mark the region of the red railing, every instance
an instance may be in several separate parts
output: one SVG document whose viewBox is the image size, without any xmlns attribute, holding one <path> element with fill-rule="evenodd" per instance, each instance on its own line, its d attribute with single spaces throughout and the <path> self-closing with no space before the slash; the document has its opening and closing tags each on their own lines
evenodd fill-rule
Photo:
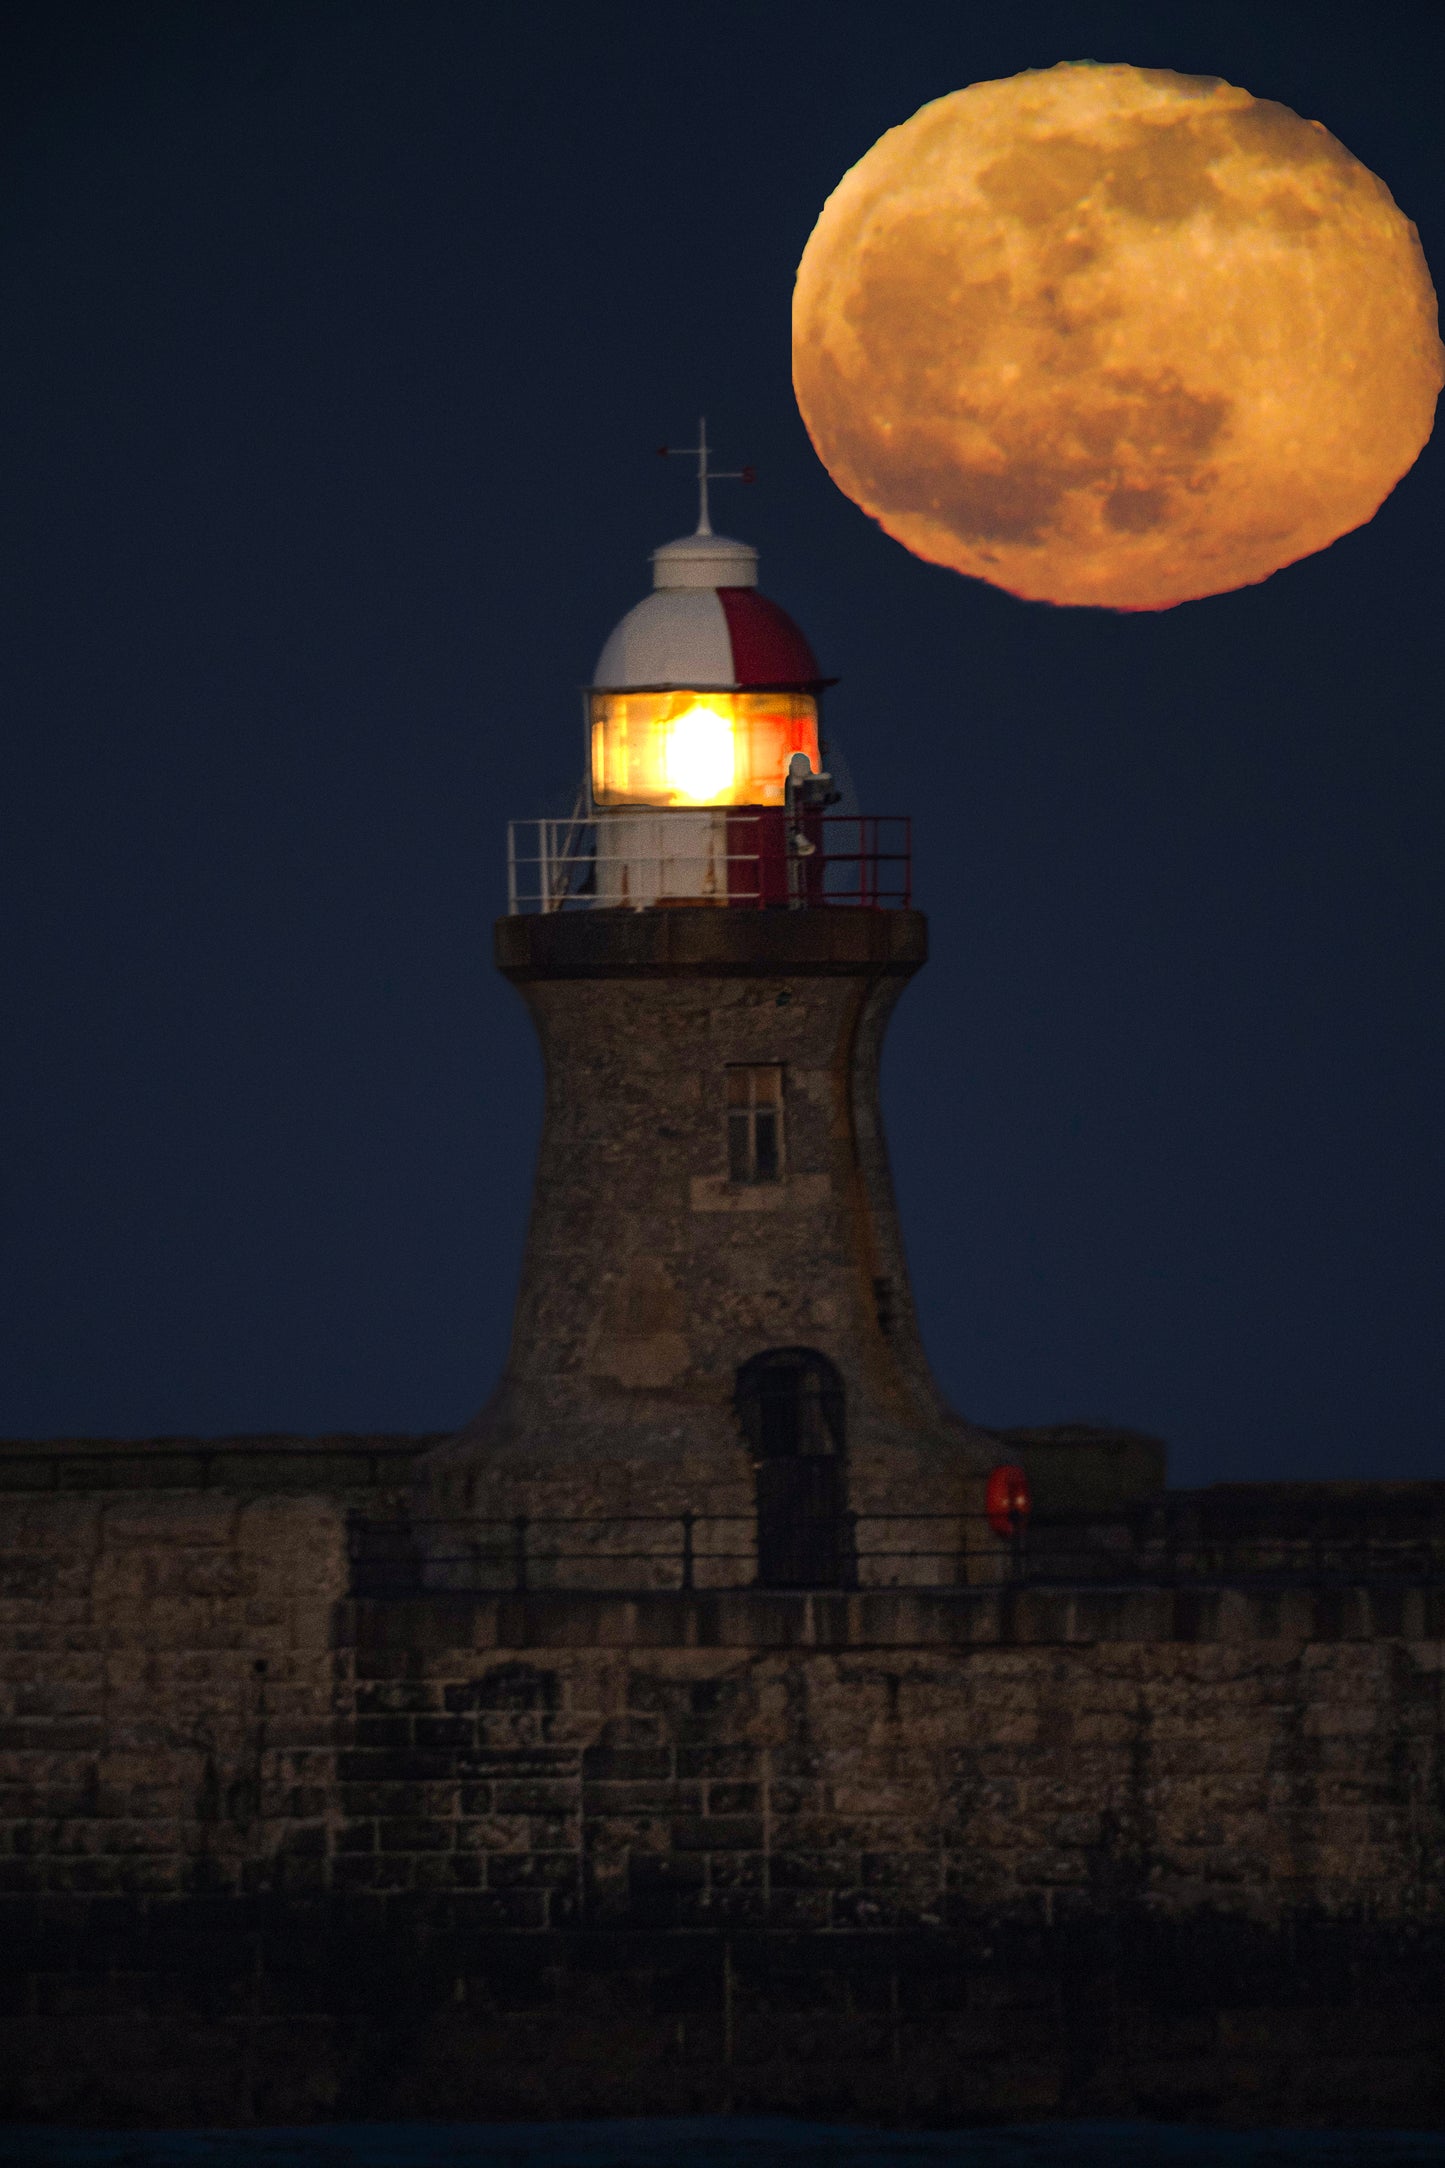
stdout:
<svg viewBox="0 0 1445 2168">
<path fill-rule="evenodd" d="M 791 816 L 778 809 L 740 809 L 727 814 L 728 899 L 731 904 L 763 908 L 842 905 L 863 908 L 909 908 L 911 904 L 911 821 L 907 816 L 837 815 L 809 812 Z"/>
</svg>

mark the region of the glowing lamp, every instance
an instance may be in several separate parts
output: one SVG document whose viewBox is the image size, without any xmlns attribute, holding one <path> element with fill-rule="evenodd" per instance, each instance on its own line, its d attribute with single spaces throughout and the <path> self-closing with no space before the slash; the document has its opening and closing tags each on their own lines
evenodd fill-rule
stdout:
<svg viewBox="0 0 1445 2168">
<path fill-rule="evenodd" d="M 735 720 L 718 712 L 715 706 L 697 703 L 672 718 L 666 730 L 664 766 L 667 783 L 675 794 L 698 805 L 722 802 L 733 790 L 736 772 Z"/>
<path fill-rule="evenodd" d="M 806 753 L 814 771 L 821 769 L 816 698 L 802 691 L 746 692 L 696 688 L 667 691 L 594 691 L 590 697 L 593 800 L 598 807 L 782 806 L 788 762 L 795 753 Z"/>
</svg>

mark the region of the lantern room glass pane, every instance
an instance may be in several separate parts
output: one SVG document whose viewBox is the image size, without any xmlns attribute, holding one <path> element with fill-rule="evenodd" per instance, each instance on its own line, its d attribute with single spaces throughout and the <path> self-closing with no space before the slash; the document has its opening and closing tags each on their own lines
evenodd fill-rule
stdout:
<svg viewBox="0 0 1445 2168">
<path fill-rule="evenodd" d="M 679 690 L 667 692 L 595 692 L 590 695 L 593 800 L 600 806 L 782 806 L 787 763 L 795 752 L 805 752 L 815 771 L 821 769 L 816 699 L 805 693 Z"/>
</svg>

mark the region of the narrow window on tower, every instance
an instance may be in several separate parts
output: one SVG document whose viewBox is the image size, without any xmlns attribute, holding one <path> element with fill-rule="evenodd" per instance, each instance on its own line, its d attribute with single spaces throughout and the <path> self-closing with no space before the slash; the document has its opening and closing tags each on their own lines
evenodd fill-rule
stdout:
<svg viewBox="0 0 1445 2168">
<path fill-rule="evenodd" d="M 727 1071 L 728 1173 L 731 1182 L 753 1184 L 779 1182 L 784 1164 L 782 1065 L 747 1066 L 730 1064 Z"/>
</svg>

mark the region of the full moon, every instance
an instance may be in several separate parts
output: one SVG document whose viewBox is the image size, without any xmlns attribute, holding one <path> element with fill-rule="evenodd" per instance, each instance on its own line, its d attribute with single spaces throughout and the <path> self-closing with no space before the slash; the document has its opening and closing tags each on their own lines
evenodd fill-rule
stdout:
<svg viewBox="0 0 1445 2168">
<path fill-rule="evenodd" d="M 1255 583 L 1369 520 L 1428 440 L 1444 372 L 1433 288 L 1415 230 L 1382 183 L 1319 124 L 1221 81 L 1122 65 L 1074 63 L 973 86 L 932 103 L 882 137 L 828 198 L 798 266 L 793 319 L 794 385 L 818 455 L 840 488 L 916 555 L 1037 601 L 1148 611 Z"/>
</svg>

